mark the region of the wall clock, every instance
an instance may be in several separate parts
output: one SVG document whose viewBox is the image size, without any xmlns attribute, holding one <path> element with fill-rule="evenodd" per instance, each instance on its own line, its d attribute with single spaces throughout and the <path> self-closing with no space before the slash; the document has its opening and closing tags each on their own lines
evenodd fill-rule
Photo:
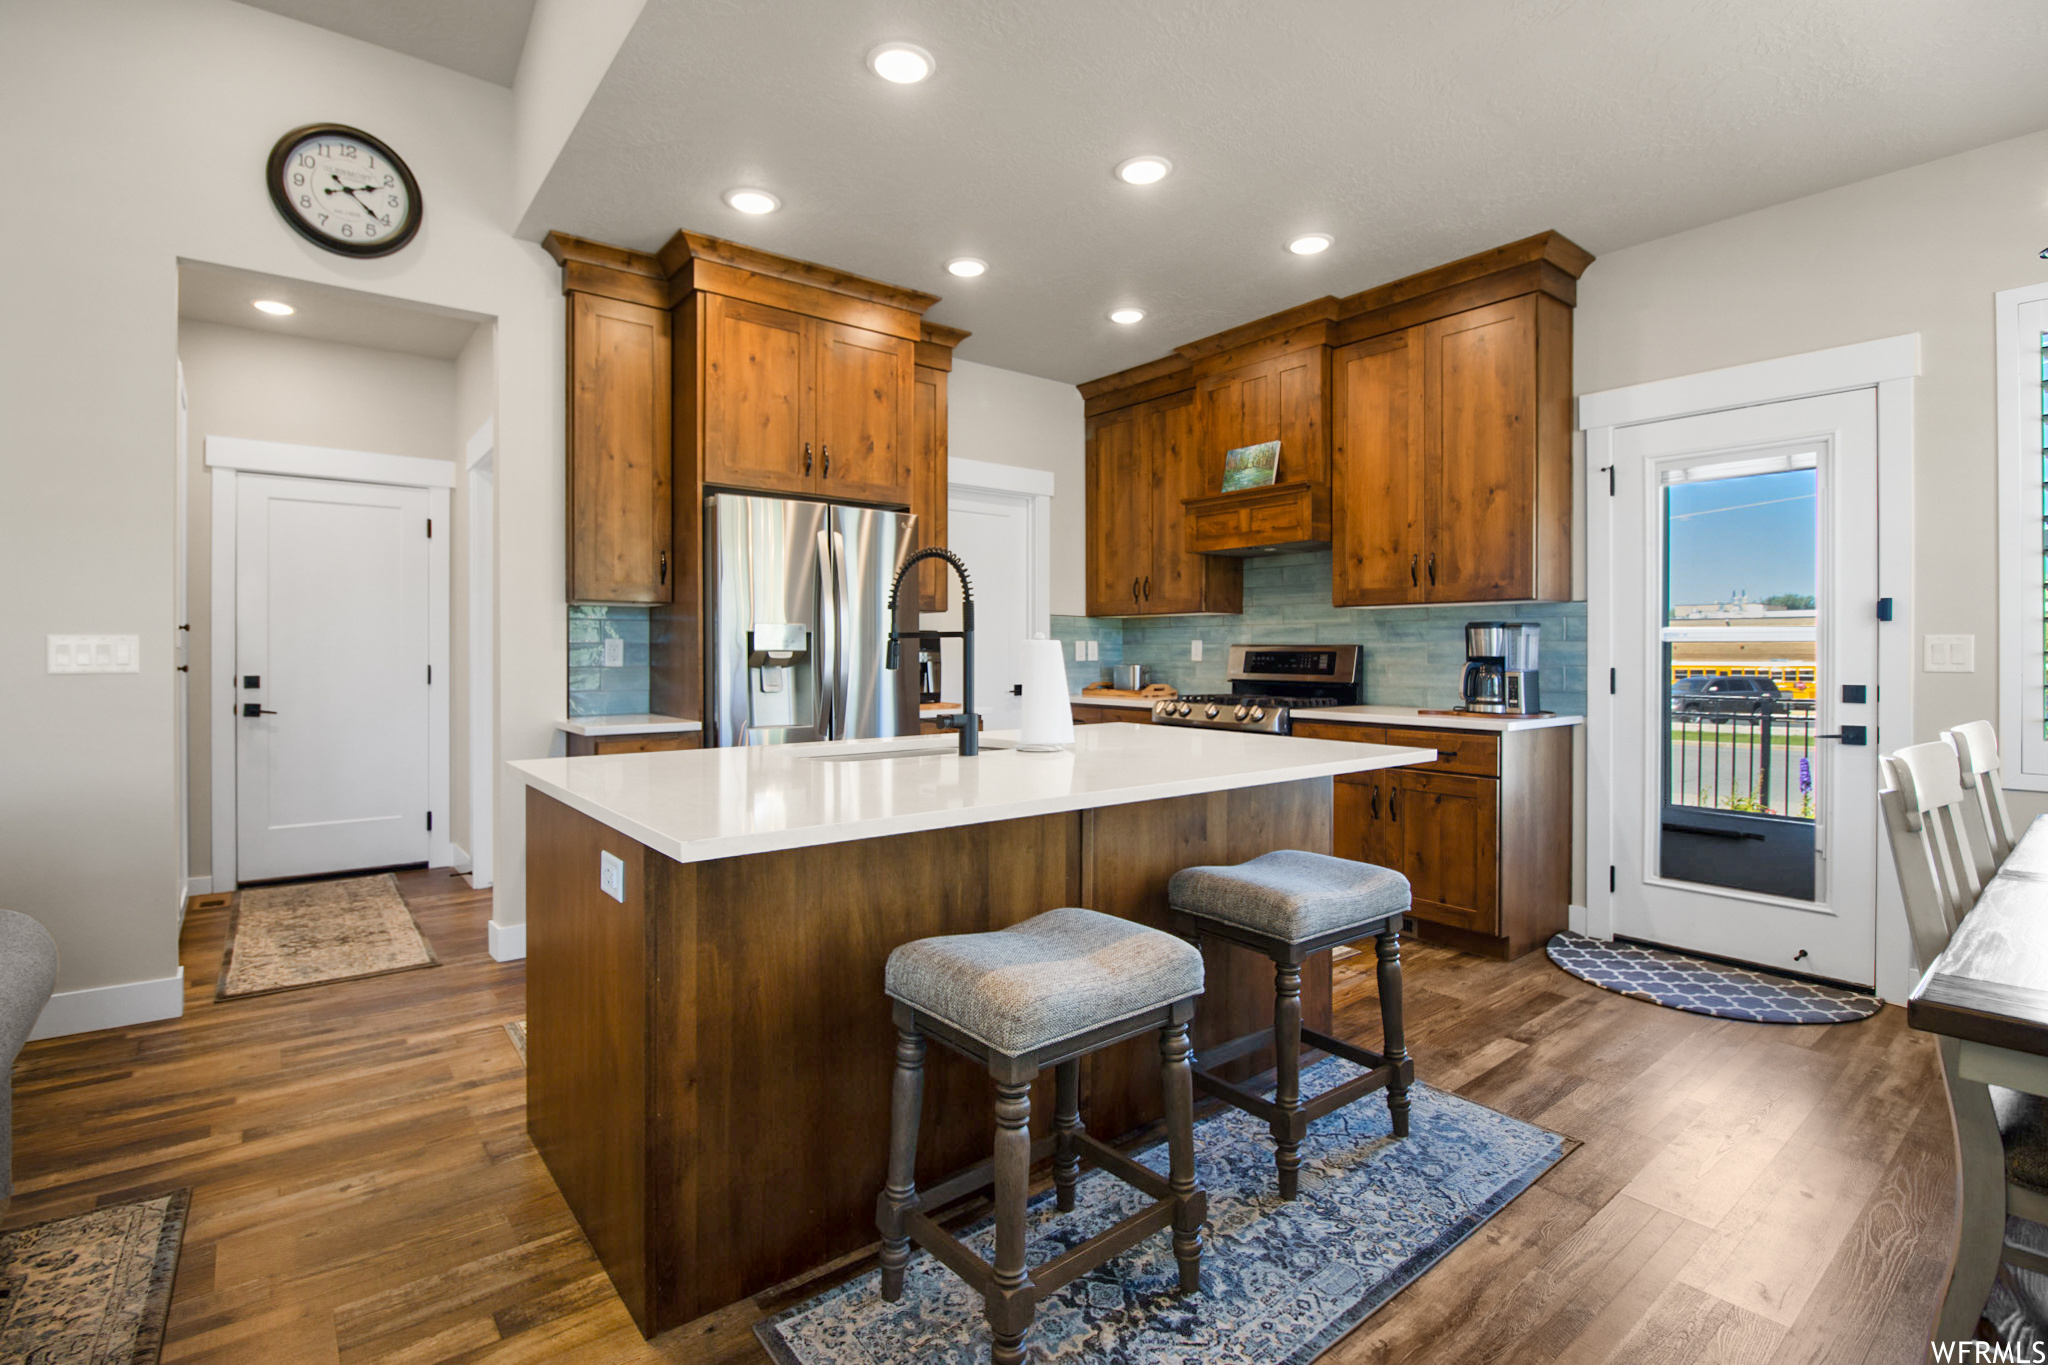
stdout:
<svg viewBox="0 0 2048 1365">
<path fill-rule="evenodd" d="M 279 140 L 270 154 L 267 173 L 270 196 L 287 222 L 305 238 L 337 254 L 360 257 L 382 256 L 404 247 L 417 232 L 423 217 L 423 203 L 417 182 L 404 162 L 386 145 L 360 130 L 336 124 L 317 124 L 293 130 Z"/>
</svg>

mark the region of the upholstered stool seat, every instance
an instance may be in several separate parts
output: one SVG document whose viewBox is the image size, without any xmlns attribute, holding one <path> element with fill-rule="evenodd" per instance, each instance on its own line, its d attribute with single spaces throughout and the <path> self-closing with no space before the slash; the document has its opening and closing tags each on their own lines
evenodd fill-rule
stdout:
<svg viewBox="0 0 2048 1365">
<path fill-rule="evenodd" d="M 1170 1228 L 1183 1293 L 1198 1292 L 1206 1198 L 1194 1174 L 1190 1018 L 1204 982 L 1201 952 L 1175 936 L 1086 909 L 1061 907 L 1000 931 L 919 939 L 892 951 L 884 973 L 898 1035 L 892 1102 L 888 1182 L 878 1200 L 883 1298 L 900 1299 L 912 1243 L 924 1247 L 983 1296 L 995 1365 L 1019 1365 L 1037 1302 L 1153 1233 Z M 1155 1029 L 1159 1032 L 1170 1173 L 1164 1178 L 1086 1133 L 1079 1114 L 1079 1058 Z M 986 1067 L 996 1083 L 994 1159 L 920 1191 L 914 1180 L 927 1038 L 935 1039 Z M 1026 1199 L 1033 1160 L 1051 1155 L 1058 1208 L 1071 1211 L 1082 1155 L 1157 1201 L 1036 1269 L 1026 1265 Z M 996 1227 L 995 1262 L 986 1262 L 926 1214 L 992 1185 Z M 1032 1083 L 1047 1066 L 1056 1074 L 1053 1134 L 1033 1144 L 1029 1131 Z"/>
<path fill-rule="evenodd" d="M 1289 942 L 1299 942 L 1341 931 L 1365 931 L 1392 916 L 1406 915 L 1412 904 L 1408 879 L 1392 869 L 1323 854 L 1281 849 L 1233 866 L 1195 866 L 1177 871 L 1169 882 L 1169 898 L 1175 909 L 1190 915 L 1231 924 Z"/>
<path fill-rule="evenodd" d="M 1276 964 L 1274 1026 L 1205 1050 L 1192 1079 L 1202 1091 L 1267 1121 L 1276 1143 L 1276 1167 L 1281 1197 L 1293 1200 L 1299 1189 L 1299 1149 L 1311 1122 L 1384 1087 L 1394 1136 L 1407 1137 L 1413 1067 L 1405 1048 L 1399 953 L 1399 927 L 1412 902 L 1407 878 L 1389 868 L 1307 851 L 1281 849 L 1233 866 L 1197 866 L 1179 870 L 1168 883 L 1174 928 L 1199 944 L 1205 937 L 1219 938 L 1264 954 Z M 1312 955 L 1368 936 L 1376 938 L 1384 1051 L 1374 1053 L 1301 1025 L 1301 969 Z M 1302 1042 L 1361 1066 L 1365 1071 L 1306 1101 L 1299 1095 Z M 1276 1092 L 1270 1100 L 1220 1076 L 1213 1069 L 1270 1044 L 1275 1052 Z"/>
<path fill-rule="evenodd" d="M 903 945 L 890 954 L 884 986 L 888 995 L 999 1053 L 1017 1056 L 1201 993 L 1204 984 L 1201 953 L 1183 940 L 1123 919 L 1080 908 L 1059 908 L 1002 931 L 928 938 Z"/>
</svg>

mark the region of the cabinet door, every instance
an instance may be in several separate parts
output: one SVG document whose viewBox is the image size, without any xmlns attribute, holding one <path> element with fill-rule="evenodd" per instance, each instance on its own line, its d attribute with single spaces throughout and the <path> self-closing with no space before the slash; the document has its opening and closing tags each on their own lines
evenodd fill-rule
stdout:
<svg viewBox="0 0 2048 1365">
<path fill-rule="evenodd" d="M 808 429 L 809 319 L 783 310 L 715 295 L 707 295 L 704 313 L 703 400 L 703 475 L 705 483 L 770 492 L 807 493 L 814 488 L 812 434 Z"/>
<path fill-rule="evenodd" d="M 1241 446 L 1276 440 L 1281 443 L 1276 481 L 1323 483 L 1330 479 L 1326 409 L 1328 351 L 1320 345 L 1251 364 L 1206 379 L 1198 386 L 1200 483 L 1189 496 L 1220 492 L 1224 452 Z"/>
<path fill-rule="evenodd" d="M 1183 500 L 1206 492 L 1196 446 L 1193 395 L 1183 395 L 1147 404 L 1140 428 L 1140 443 L 1150 489 L 1145 528 L 1150 538 L 1150 556 L 1132 566 L 1140 572 L 1139 613 L 1175 613 L 1205 610 L 1210 560 L 1187 551 Z"/>
<path fill-rule="evenodd" d="M 1386 771 L 1338 776 L 1333 783 L 1333 852 L 1336 856 L 1381 866 L 1391 866 L 1386 843 L 1386 799 L 1393 775 Z"/>
<path fill-rule="evenodd" d="M 946 546 L 947 490 L 947 371 L 921 366 L 914 371 L 913 422 L 907 473 L 910 509 L 918 518 L 914 549 Z M 953 573 L 941 562 L 929 561 L 917 566 L 920 611 L 945 612 Z"/>
<path fill-rule="evenodd" d="M 817 496 L 852 501 L 909 503 L 905 454 L 910 442 L 916 346 L 909 340 L 838 323 L 814 320 L 815 434 L 818 446 Z"/>
<path fill-rule="evenodd" d="M 1414 328 L 1343 347 L 1333 357 L 1333 478 L 1334 486 L 1333 605 L 1358 606 L 1413 602 L 1423 599 L 1424 513 L 1424 373 L 1421 328 Z"/>
<path fill-rule="evenodd" d="M 1424 578 L 1427 600 L 1453 602 L 1524 599 L 1534 596 L 1536 361 L 1534 296 L 1525 296 L 1423 325 L 1428 416 L 1426 438 L 1428 542 Z"/>
<path fill-rule="evenodd" d="M 1483 934 L 1498 934 L 1499 829 L 1497 780 L 1422 770 L 1389 770 L 1384 864 L 1405 873 L 1411 883 L 1415 916 Z"/>
<path fill-rule="evenodd" d="M 570 432 L 567 471 L 568 596 L 571 601 L 660 603 L 672 595 L 671 442 L 671 319 L 667 310 L 574 292 L 569 297 Z"/>
<path fill-rule="evenodd" d="M 1145 523 L 1152 507 L 1149 468 L 1141 444 L 1142 408 L 1126 408 L 1091 420 L 1087 453 L 1086 553 L 1087 557 L 1087 611 L 1092 617 L 1129 615 L 1141 610 L 1143 570 L 1136 565 L 1150 562 L 1150 529 Z"/>
</svg>

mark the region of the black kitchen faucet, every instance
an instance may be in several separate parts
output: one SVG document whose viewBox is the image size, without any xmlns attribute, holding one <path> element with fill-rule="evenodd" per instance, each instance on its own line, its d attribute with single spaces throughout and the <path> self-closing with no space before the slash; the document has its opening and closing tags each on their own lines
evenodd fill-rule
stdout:
<svg viewBox="0 0 2048 1365">
<path fill-rule="evenodd" d="M 977 756 L 979 751 L 979 718 L 974 709 L 974 609 L 968 572 L 959 557 L 949 550 L 941 547 L 929 547 L 913 552 L 901 567 L 892 586 L 887 608 L 889 621 L 895 622 L 898 597 L 903 580 L 920 561 L 933 558 L 941 559 L 951 566 L 959 577 L 962 591 L 962 629 L 958 631 L 891 631 L 887 641 L 886 668 L 896 670 L 900 663 L 900 641 L 905 635 L 960 638 L 963 644 L 963 672 L 962 709 L 958 715 L 937 717 L 939 726 L 959 728 L 959 752 L 961 756 Z"/>
</svg>

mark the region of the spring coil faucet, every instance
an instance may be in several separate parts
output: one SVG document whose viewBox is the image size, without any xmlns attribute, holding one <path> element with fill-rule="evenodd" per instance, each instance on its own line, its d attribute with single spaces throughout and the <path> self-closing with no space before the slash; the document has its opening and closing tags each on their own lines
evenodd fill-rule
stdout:
<svg viewBox="0 0 2048 1365">
<path fill-rule="evenodd" d="M 975 711 L 974 609 L 970 576 L 962 560 L 947 548 L 927 547 L 911 554 L 898 571 L 887 604 L 888 619 L 894 621 L 902 582 L 918 563 L 927 559 L 941 559 L 952 567 L 960 581 L 962 592 L 962 630 L 941 632 L 919 631 L 907 633 L 961 639 L 963 644 L 962 710 L 958 715 L 938 717 L 939 726 L 959 729 L 959 754 L 964 757 L 977 756 L 979 751 L 979 716 Z M 906 633 L 892 629 L 887 640 L 886 667 L 893 672 L 900 664 L 900 640 Z"/>
</svg>

